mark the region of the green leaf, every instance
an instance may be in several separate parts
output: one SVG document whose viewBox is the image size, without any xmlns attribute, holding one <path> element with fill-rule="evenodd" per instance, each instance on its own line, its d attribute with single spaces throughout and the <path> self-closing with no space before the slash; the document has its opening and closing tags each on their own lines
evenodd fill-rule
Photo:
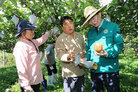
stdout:
<svg viewBox="0 0 138 92">
<path fill-rule="evenodd" d="M 17 7 L 17 3 L 16 0 L 12 0 L 10 1 L 14 4 L 13 5 Z"/>
<path fill-rule="evenodd" d="M 3 20 L 1 16 L 0 18 L 0 22 L 3 22 Z"/>
<path fill-rule="evenodd" d="M 35 0 L 32 0 L 34 4 L 36 3 Z"/>
</svg>

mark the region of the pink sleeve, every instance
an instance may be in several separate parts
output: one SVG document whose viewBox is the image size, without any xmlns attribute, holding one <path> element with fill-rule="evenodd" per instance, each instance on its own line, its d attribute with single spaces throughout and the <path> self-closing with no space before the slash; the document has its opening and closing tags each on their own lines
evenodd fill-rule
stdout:
<svg viewBox="0 0 138 92">
<path fill-rule="evenodd" d="M 20 46 L 22 47 L 19 46 L 15 48 L 13 52 L 13 54 L 15 57 L 17 70 L 19 78 L 19 82 L 22 87 L 27 88 L 31 88 L 31 86 L 30 86 L 27 72 L 28 62 L 27 64 L 28 60 L 28 55 L 27 51 L 24 47 Z"/>
<path fill-rule="evenodd" d="M 47 32 L 39 38 L 35 40 L 34 39 L 35 44 L 39 47 L 41 45 L 47 40 L 49 36 L 49 32 Z"/>
</svg>

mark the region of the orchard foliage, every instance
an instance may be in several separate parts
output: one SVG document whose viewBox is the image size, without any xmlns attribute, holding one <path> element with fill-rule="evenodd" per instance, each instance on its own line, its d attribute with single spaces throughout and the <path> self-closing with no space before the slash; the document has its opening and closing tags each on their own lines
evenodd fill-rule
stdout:
<svg viewBox="0 0 138 92">
<path fill-rule="evenodd" d="M 12 52 L 14 46 L 18 39 L 13 36 L 18 32 L 15 26 L 15 25 L 11 20 L 14 15 L 19 18 L 20 22 L 22 20 L 29 20 L 30 15 L 34 14 L 38 19 L 37 26 L 35 33 L 35 38 L 39 37 L 47 31 L 51 29 L 56 25 L 60 30 L 62 32 L 61 28 L 59 23 L 61 16 L 67 15 L 71 16 L 74 20 L 75 27 L 75 31 L 77 31 L 86 36 L 87 31 L 91 27 L 82 27 L 82 25 L 85 20 L 83 13 L 85 7 L 90 5 L 94 6 L 98 9 L 100 7 L 99 2 L 101 0 L 0 0 L 0 68 L 1 66 L 0 71 L 0 90 L 1 92 L 5 92 L 6 88 L 10 88 L 12 92 L 19 92 L 20 89 L 19 86 L 17 78 L 18 78 L 14 58 L 12 54 L 7 52 Z M 138 87 L 138 62 L 138 45 L 137 47 L 138 39 L 137 35 L 138 33 L 137 27 L 138 25 L 137 21 L 138 22 L 137 18 L 138 10 L 137 0 L 113 0 L 105 10 L 103 13 L 103 17 L 104 19 L 107 15 L 110 16 L 112 22 L 116 22 L 119 26 L 124 40 L 124 49 L 123 53 L 119 56 L 120 59 L 119 64 L 120 62 L 119 68 L 120 66 L 120 80 L 121 92 L 137 92 L 138 90 L 137 85 Z M 48 90 L 58 92 L 63 92 L 61 73 L 61 65 L 59 61 L 57 61 L 58 69 L 59 70 L 57 83 L 55 89 L 52 88 Z M 3 49 L 7 51 L 6 54 L 5 53 L 6 66 L 2 68 L 2 51 Z M 91 91 L 91 86 L 90 81 L 88 77 L 86 77 L 86 88 L 85 88 L 87 92 Z M 39 48 L 41 49 L 39 50 L 43 50 L 43 48 L 47 46 L 51 41 L 55 39 L 56 38 L 51 36 L 47 42 Z M 46 72 L 44 64 L 42 64 L 42 69 Z M 41 90 L 43 90 L 42 84 L 41 86 Z M 50 22 L 49 18 L 53 19 Z M 6 34 L 2 37 L 1 34 Z M 54 17 L 55 19 L 52 18 Z"/>
<path fill-rule="evenodd" d="M 58 27 L 59 27 L 61 31 L 62 33 L 62 31 L 59 24 L 59 19 L 60 21 L 61 16 L 67 15 L 71 16 L 74 20 L 75 27 L 75 31 L 79 31 L 82 34 L 86 36 L 86 34 L 88 30 L 89 27 L 85 28 L 86 27 L 82 27 L 82 25 L 85 20 L 84 16 L 83 15 L 84 8 L 89 5 L 96 6 L 94 7 L 99 8 L 99 0 L 1 0 L 1 4 L 0 11 L 4 13 L 0 13 L 0 34 L 4 29 L 5 37 L 3 38 L 0 37 L 0 50 L 5 49 L 8 51 L 12 51 L 13 47 L 17 40 L 14 36 L 16 34 L 17 30 L 14 24 L 11 20 L 12 16 L 14 15 L 19 18 L 20 22 L 22 20 L 29 20 L 29 16 L 33 14 L 38 18 L 37 26 L 35 33 L 35 38 L 39 37 L 43 34 L 48 30 L 52 29 L 55 25 Z M 104 13 L 103 13 L 105 18 L 107 14 L 111 17 L 111 21 L 119 24 L 121 31 L 124 37 L 124 41 L 126 42 L 130 41 L 131 42 L 136 42 L 137 40 L 137 34 L 138 32 L 136 28 L 137 24 L 137 10 L 138 6 L 137 4 L 137 0 L 113 0 L 111 4 L 107 7 Z M 50 42 L 54 39 L 56 39 L 54 37 L 50 37 L 48 41 L 49 42 Z M 46 46 L 46 44 L 42 46 L 41 46 L 40 50 L 41 49 Z M 136 43 L 134 43 L 132 47 L 136 47 Z M 131 39 L 126 39 L 127 36 L 129 36 Z M 52 22 L 49 21 L 49 18 L 53 19 L 52 20 Z M 56 20 L 56 21 L 52 18 L 54 17 Z M 2 1 L 5 1 L 3 4 Z M 137 52 L 137 47 L 136 50 Z"/>
<path fill-rule="evenodd" d="M 138 58 L 138 45 L 137 47 L 138 41 L 138 29 L 137 31 L 138 22 L 137 18 L 138 10 L 137 11 L 138 5 L 137 0 L 113 0 L 112 5 L 111 3 L 111 7 L 108 8 L 107 14 L 111 17 L 111 21 L 116 22 L 118 25 L 119 23 L 120 28 L 124 41 L 124 50 L 123 52 L 125 56 L 128 56 L 133 55 L 133 57 L 137 56 L 135 57 Z M 135 53 L 135 55 L 131 54 L 134 53 Z"/>
</svg>

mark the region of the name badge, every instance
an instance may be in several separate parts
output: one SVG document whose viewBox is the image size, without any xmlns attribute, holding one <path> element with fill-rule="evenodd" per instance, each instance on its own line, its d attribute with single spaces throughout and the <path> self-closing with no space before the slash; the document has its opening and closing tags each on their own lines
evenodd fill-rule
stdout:
<svg viewBox="0 0 138 92">
<path fill-rule="evenodd" d="M 108 34 L 108 30 L 104 30 L 105 35 L 107 32 Z"/>
</svg>

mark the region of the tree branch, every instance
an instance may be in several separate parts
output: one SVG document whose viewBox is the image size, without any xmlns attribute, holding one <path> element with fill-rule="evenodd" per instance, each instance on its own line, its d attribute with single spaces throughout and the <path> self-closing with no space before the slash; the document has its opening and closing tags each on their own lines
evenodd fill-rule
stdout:
<svg viewBox="0 0 138 92">
<path fill-rule="evenodd" d="M 12 14 L 19 18 L 19 20 L 22 20 L 22 18 L 16 14 L 11 11 L 10 11 Z"/>
<path fill-rule="evenodd" d="M 55 13 L 55 18 L 58 19 L 58 14 L 56 10 L 56 7 L 54 5 L 54 0 L 51 0 Z"/>
<path fill-rule="evenodd" d="M 129 1 L 127 0 L 123 3 L 123 6 Z"/>
<path fill-rule="evenodd" d="M 58 18 L 58 12 L 57 14 L 56 9 L 53 2 L 55 1 L 53 0 L 51 0 L 53 6 L 56 14 L 55 16 L 57 20 Z M 46 4 L 44 0 L 42 0 L 47 11 L 49 12 L 49 10 L 47 8 Z M 51 18 L 53 25 L 54 23 L 54 21 L 51 15 L 47 15 Z M 46 23 L 47 23 L 47 22 L 46 21 Z"/>
<path fill-rule="evenodd" d="M 74 14 L 73 19 L 75 19 L 76 13 L 76 8 L 78 7 L 79 1 L 77 0 L 75 0 L 75 5 L 73 9 L 74 10 Z"/>
<path fill-rule="evenodd" d="M 45 7 L 48 12 L 50 11 L 48 10 L 46 4 L 44 0 L 42 0 Z M 47 15 L 51 17 L 51 19 L 53 18 L 49 15 Z M 45 22 L 46 24 L 48 23 L 46 22 Z M 52 21 L 53 21 L 53 20 L 52 19 Z"/>
<path fill-rule="evenodd" d="M 41 15 L 35 12 L 35 10 L 34 10 L 28 6 L 28 2 L 27 4 L 26 0 L 21 0 L 22 3 L 26 5 L 25 6 L 31 10 L 34 15 L 41 18 Z"/>
</svg>

